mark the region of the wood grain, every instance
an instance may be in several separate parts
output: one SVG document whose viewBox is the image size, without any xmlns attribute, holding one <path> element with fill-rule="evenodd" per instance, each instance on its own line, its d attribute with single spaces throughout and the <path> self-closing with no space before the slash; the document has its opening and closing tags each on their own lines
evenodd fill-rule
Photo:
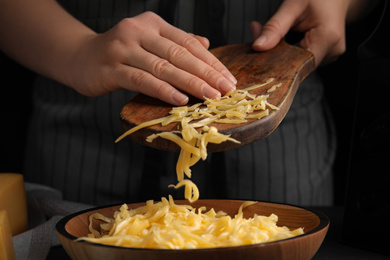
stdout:
<svg viewBox="0 0 390 260">
<path fill-rule="evenodd" d="M 225 142 L 217 145 L 213 144 L 208 144 L 208 152 L 212 152 L 223 151 L 240 147 L 262 139 L 266 137 L 273 132 L 283 119 L 288 111 L 292 103 L 297 90 L 302 81 L 314 70 L 314 57 L 310 52 L 282 41 L 274 48 L 266 52 L 257 52 L 253 51 L 250 43 L 225 46 L 210 50 L 235 76 L 238 81 L 237 85 L 237 89 L 242 89 L 257 84 L 266 82 L 270 78 L 276 78 L 273 82 L 266 87 L 260 88 L 250 92 L 258 95 L 265 94 L 267 90 L 275 84 L 282 83 L 282 86 L 273 91 L 268 98 L 268 102 L 279 107 L 279 110 L 272 111 L 269 116 L 259 120 L 250 120 L 244 124 L 227 124 L 213 123 L 221 133 L 228 134 L 242 143 Z M 121 114 L 121 119 L 123 127 L 125 131 L 143 122 L 158 118 L 167 116 L 172 106 L 159 100 L 140 94 L 123 107 Z M 142 129 L 126 137 L 136 142 L 162 150 L 179 151 L 181 148 L 171 141 L 160 138 L 155 139 L 152 143 L 145 142 L 146 137 L 152 134 L 164 131 L 177 131 L 179 126 L 176 122 L 164 127 L 157 125 Z M 201 101 L 191 97 L 189 104 L 190 105 Z"/>
</svg>

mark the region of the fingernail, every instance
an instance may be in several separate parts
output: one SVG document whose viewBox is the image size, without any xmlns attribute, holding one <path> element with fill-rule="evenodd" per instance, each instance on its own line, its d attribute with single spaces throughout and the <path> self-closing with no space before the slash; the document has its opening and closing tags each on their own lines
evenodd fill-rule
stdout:
<svg viewBox="0 0 390 260">
<path fill-rule="evenodd" d="M 237 89 L 236 88 L 235 84 L 234 84 L 230 81 L 226 79 L 221 78 L 223 79 L 219 81 L 217 85 L 218 89 L 224 94 L 225 94 L 230 91 L 233 90 Z"/>
<path fill-rule="evenodd" d="M 230 72 L 231 71 L 225 71 L 221 73 L 226 77 L 226 78 L 232 82 L 232 83 L 237 84 L 237 80 L 236 79 Z"/>
<path fill-rule="evenodd" d="M 183 105 L 187 104 L 187 103 L 189 99 L 187 96 L 182 93 L 178 91 L 175 91 L 172 95 L 173 100 L 179 105 Z"/>
<path fill-rule="evenodd" d="M 202 88 L 202 93 L 204 97 L 210 98 L 214 99 L 217 98 L 221 96 L 221 93 L 217 90 L 213 88 L 212 87 L 207 85 Z"/>
<path fill-rule="evenodd" d="M 266 35 L 263 35 L 261 36 L 255 41 L 253 45 L 261 46 L 265 43 L 267 39 Z"/>
</svg>

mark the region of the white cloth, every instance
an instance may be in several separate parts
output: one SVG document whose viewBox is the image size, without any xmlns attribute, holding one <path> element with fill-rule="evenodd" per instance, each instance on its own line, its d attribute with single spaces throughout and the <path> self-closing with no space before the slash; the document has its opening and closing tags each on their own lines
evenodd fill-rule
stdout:
<svg viewBox="0 0 390 260">
<path fill-rule="evenodd" d="M 30 183 L 25 183 L 27 201 L 29 225 L 29 230 L 13 237 L 16 259 L 19 260 L 35 260 L 33 259 L 41 260 L 46 258 L 51 247 L 60 245 L 60 242 L 56 233 L 56 225 L 58 221 L 67 215 L 92 207 L 93 206 L 63 200 L 61 192 L 55 189 L 42 185 Z"/>
</svg>

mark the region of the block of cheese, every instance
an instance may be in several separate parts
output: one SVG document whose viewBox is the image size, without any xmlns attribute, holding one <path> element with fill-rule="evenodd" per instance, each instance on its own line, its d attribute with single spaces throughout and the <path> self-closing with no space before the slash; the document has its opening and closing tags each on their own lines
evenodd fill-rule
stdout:
<svg viewBox="0 0 390 260">
<path fill-rule="evenodd" d="M 0 173 L 0 210 L 6 210 L 11 227 L 11 231 L 14 236 L 27 230 L 28 224 L 26 198 L 23 175 L 15 173 Z"/>
<path fill-rule="evenodd" d="M 7 212 L 5 210 L 1 210 L 3 211 L 0 211 L 0 259 L 4 259 L 11 260 L 15 259 L 15 254 L 11 231 L 9 221 L 7 216 Z"/>
</svg>

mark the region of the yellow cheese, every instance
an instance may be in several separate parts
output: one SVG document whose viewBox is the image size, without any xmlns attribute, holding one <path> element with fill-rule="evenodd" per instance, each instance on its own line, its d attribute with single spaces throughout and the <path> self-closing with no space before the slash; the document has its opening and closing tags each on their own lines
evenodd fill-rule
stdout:
<svg viewBox="0 0 390 260">
<path fill-rule="evenodd" d="M 10 226 L 7 215 L 7 211 L 3 210 L 1 211 L 0 212 L 0 260 L 11 260 L 15 259 L 15 254 L 11 231 Z"/>
<path fill-rule="evenodd" d="M 24 186 L 23 175 L 14 173 L 0 173 L 0 210 L 6 210 L 9 220 L 11 228 L 12 235 L 14 236 L 27 230 L 28 224 L 27 216 L 26 195 Z"/>
</svg>

